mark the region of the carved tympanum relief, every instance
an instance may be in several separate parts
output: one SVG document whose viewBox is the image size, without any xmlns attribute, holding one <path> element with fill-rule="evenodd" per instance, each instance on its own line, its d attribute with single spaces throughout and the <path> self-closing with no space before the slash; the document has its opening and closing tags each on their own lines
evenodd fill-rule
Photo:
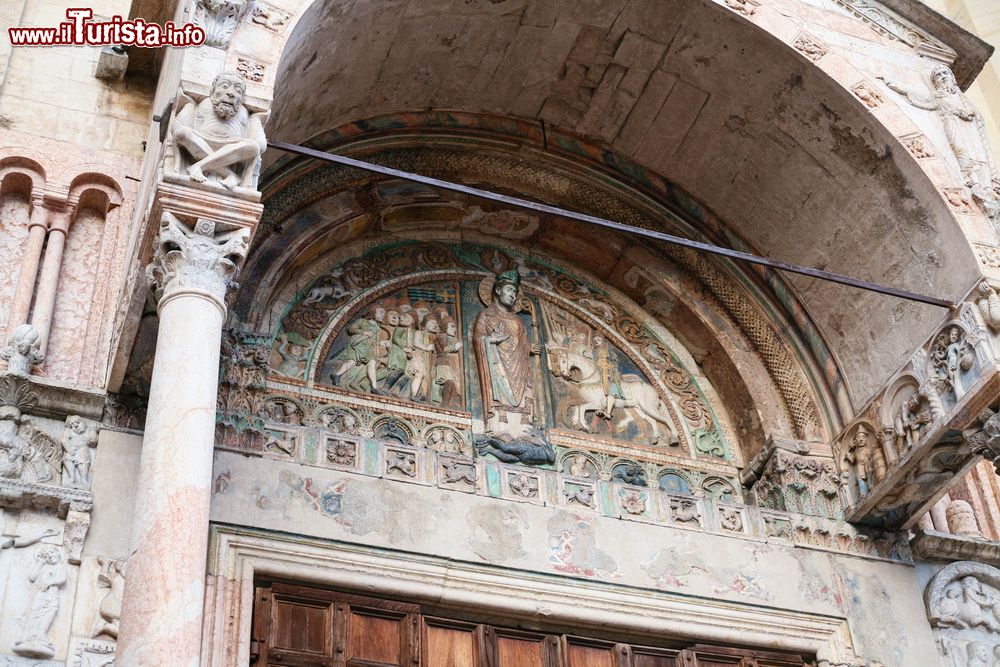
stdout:
<svg viewBox="0 0 1000 667">
<path fill-rule="evenodd" d="M 950 147 L 958 164 L 963 181 L 988 217 L 996 221 L 1000 218 L 1000 175 L 997 171 L 983 118 L 957 84 L 954 75 L 948 66 L 942 64 L 934 67 L 930 77 L 930 87 L 913 87 L 903 83 L 883 79 L 888 87 L 904 96 L 911 105 L 937 114 Z"/>
<path fill-rule="evenodd" d="M 510 463 L 551 466 L 557 458 L 555 435 L 624 442 L 683 455 L 726 461 L 733 456 L 708 402 L 669 349 L 643 323 L 607 295 L 559 269 L 495 247 L 472 244 L 412 243 L 372 248 L 364 256 L 350 258 L 303 288 L 273 335 L 269 365 L 274 380 L 366 398 L 388 407 L 396 404 L 403 415 L 416 408 L 435 410 L 470 425 L 478 454 Z M 418 443 L 468 453 L 455 434 L 441 432 Z M 292 415 L 280 414 L 276 420 L 298 424 Z M 260 404 L 266 417 L 271 403 Z"/>
<path fill-rule="evenodd" d="M 1000 664 L 1000 570 L 985 564 L 965 561 L 950 564 L 941 570 L 931 581 L 925 594 L 928 616 L 938 641 L 941 653 L 950 667 L 993 667 Z"/>
<path fill-rule="evenodd" d="M 250 112 L 245 105 L 246 83 L 238 74 L 222 73 L 215 78 L 208 96 L 197 100 L 183 92 L 178 94 L 177 111 L 170 125 L 170 133 L 165 145 L 164 176 L 166 180 L 222 191 L 245 197 L 256 197 L 256 186 L 262 152 L 266 149 L 266 139 L 263 127 L 267 117 L 266 112 Z"/>
</svg>

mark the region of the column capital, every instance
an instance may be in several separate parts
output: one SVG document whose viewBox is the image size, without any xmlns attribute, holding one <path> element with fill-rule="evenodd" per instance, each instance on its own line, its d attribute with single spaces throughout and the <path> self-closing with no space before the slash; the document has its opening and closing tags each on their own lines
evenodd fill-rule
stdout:
<svg viewBox="0 0 1000 667">
<path fill-rule="evenodd" d="M 165 211 L 162 215 L 151 264 L 146 269 L 147 282 L 157 298 L 160 307 L 170 299 L 186 294 L 209 299 L 225 313 L 225 299 L 230 288 L 235 286 L 234 278 L 240 264 L 245 258 L 249 249 L 250 230 L 243 228 L 219 231 L 215 222 L 200 218 L 188 224 L 172 213 Z"/>
</svg>

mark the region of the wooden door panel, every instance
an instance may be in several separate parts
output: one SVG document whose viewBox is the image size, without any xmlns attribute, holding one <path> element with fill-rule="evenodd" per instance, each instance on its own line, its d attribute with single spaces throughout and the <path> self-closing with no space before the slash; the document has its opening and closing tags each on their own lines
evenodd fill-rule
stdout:
<svg viewBox="0 0 1000 667">
<path fill-rule="evenodd" d="M 461 623 L 444 619 L 424 618 L 422 641 L 422 658 L 421 667 L 483 667 L 484 651 L 482 625 Z"/>
<path fill-rule="evenodd" d="M 496 667 L 548 667 L 545 659 L 546 649 L 544 637 L 528 638 L 502 635 L 498 633 L 496 637 Z"/>
<path fill-rule="evenodd" d="M 408 617 L 404 614 L 398 614 L 379 609 L 366 608 L 352 605 L 349 610 L 345 656 L 348 665 L 397 667 L 410 662 L 409 649 L 411 642 L 409 636 Z"/>
<path fill-rule="evenodd" d="M 632 647 L 632 667 L 681 667 L 681 663 L 677 659 L 679 651 L 644 647 Z"/>
<path fill-rule="evenodd" d="M 618 667 L 618 662 L 616 654 L 618 650 L 614 644 L 599 642 L 585 641 L 578 638 L 566 638 L 564 649 L 566 660 L 566 667 Z"/>
</svg>

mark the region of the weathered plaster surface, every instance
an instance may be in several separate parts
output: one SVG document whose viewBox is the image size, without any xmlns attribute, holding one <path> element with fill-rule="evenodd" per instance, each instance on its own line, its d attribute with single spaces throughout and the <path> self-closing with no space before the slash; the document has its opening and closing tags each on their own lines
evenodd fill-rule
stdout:
<svg viewBox="0 0 1000 667">
<path fill-rule="evenodd" d="M 415 484 L 405 484 L 216 451 L 212 521 L 369 545 L 497 566 L 605 582 L 643 589 L 752 603 L 848 618 L 860 655 L 883 659 L 886 665 L 916 665 L 934 649 L 913 567 L 819 553 L 747 539 L 735 539 L 625 521 L 596 515 L 447 492 Z M 908 642 L 897 641 L 904 627 Z"/>
</svg>

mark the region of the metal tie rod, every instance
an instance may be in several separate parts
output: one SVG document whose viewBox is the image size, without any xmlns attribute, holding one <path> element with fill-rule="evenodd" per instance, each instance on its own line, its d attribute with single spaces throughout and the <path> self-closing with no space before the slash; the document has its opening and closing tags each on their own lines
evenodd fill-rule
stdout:
<svg viewBox="0 0 1000 667">
<path fill-rule="evenodd" d="M 955 304 L 948 300 L 916 293 L 810 267 L 802 266 L 672 235 L 511 196 L 480 189 L 337 155 L 298 145 L 268 140 L 268 147 L 286 152 L 407 180 L 535 211 L 546 213 L 661 241 L 674 245 L 811 277 L 903 299 L 951 309 Z"/>
</svg>

